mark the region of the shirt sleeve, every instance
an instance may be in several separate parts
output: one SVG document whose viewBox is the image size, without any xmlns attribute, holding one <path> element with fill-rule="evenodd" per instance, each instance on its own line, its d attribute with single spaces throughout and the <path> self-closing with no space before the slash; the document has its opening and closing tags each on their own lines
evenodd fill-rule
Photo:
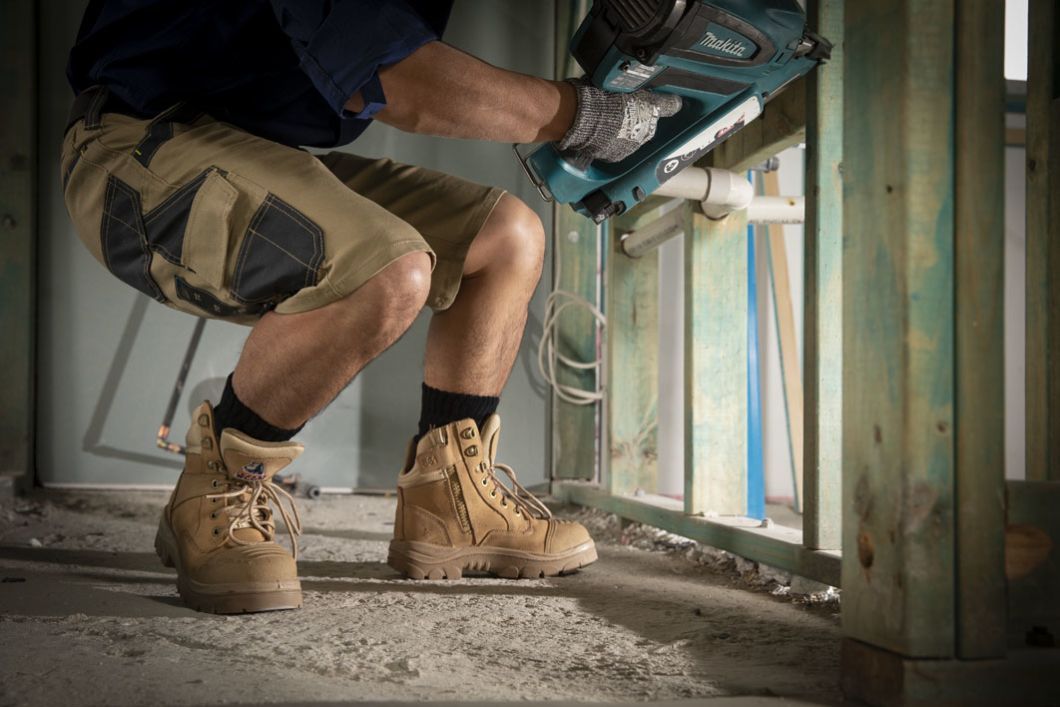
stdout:
<svg viewBox="0 0 1060 707">
<path fill-rule="evenodd" d="M 402 0 L 333 0 L 329 2 L 312 2 L 305 0 L 272 0 L 272 6 L 282 29 L 290 38 L 303 70 L 330 105 L 343 118 L 371 118 L 387 104 L 378 75 L 379 69 L 402 60 L 424 44 L 439 39 L 438 33 L 414 10 Z M 345 103 L 359 91 L 366 102 L 363 110 L 355 114 L 345 109 Z"/>
</svg>

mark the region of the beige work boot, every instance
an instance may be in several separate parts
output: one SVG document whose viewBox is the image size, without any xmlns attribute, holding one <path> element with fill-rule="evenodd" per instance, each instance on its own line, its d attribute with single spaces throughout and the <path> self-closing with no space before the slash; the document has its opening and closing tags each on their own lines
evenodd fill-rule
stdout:
<svg viewBox="0 0 1060 707">
<path fill-rule="evenodd" d="M 468 419 L 430 430 L 419 442 L 414 452 L 411 445 L 405 467 L 398 481 L 398 502 L 394 538 L 390 544 L 388 565 L 414 579 L 460 579 L 464 570 L 482 570 L 504 578 L 553 576 L 585 566 L 598 559 L 595 546 L 586 529 L 577 522 L 556 520 L 546 506 L 519 485 L 511 468 L 495 462 L 501 419 L 494 414 L 485 421 L 480 438 L 475 421 Z M 496 469 L 505 472 L 512 484 L 511 490 L 495 477 Z"/>
<path fill-rule="evenodd" d="M 178 590 L 186 605 L 196 610 L 217 613 L 236 613 L 298 608 L 303 604 L 296 566 L 296 535 L 302 531 L 293 499 L 286 491 L 272 483 L 273 476 L 300 455 L 304 447 L 292 442 L 274 443 L 257 441 L 234 429 L 224 429 L 218 439 L 214 431 L 213 410 L 206 401 L 196 411 L 188 433 L 185 466 L 167 506 L 163 510 L 155 542 L 155 549 L 165 566 L 176 567 Z M 271 503 L 275 504 L 292 539 L 292 552 L 273 541 L 275 528 Z"/>
</svg>

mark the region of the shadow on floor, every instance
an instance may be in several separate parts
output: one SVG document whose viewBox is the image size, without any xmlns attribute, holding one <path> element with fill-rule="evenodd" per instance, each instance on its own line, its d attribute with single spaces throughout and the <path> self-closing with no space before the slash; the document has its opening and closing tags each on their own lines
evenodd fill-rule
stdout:
<svg viewBox="0 0 1060 707">
<path fill-rule="evenodd" d="M 382 562 L 303 561 L 298 564 L 305 591 L 357 595 L 393 593 L 446 596 L 557 598 L 575 599 L 583 612 L 636 634 L 656 654 L 692 654 L 695 664 L 728 694 L 772 697 L 777 694 L 811 697 L 815 700 L 838 700 L 838 632 L 835 622 L 731 585 L 731 579 L 694 566 L 679 566 L 664 555 L 602 545 L 600 562 L 590 569 L 556 580 L 413 581 L 404 579 Z M 119 552 L 0 546 L 0 559 L 34 564 L 22 568 L 7 562 L 0 575 L 22 581 L 0 583 L 0 604 L 8 614 L 61 618 L 76 615 L 122 617 L 183 617 L 215 622 L 219 617 L 197 613 L 182 606 L 176 596 L 173 571 L 163 567 L 154 553 Z M 594 670 L 604 654 L 587 645 L 584 670 Z"/>
</svg>

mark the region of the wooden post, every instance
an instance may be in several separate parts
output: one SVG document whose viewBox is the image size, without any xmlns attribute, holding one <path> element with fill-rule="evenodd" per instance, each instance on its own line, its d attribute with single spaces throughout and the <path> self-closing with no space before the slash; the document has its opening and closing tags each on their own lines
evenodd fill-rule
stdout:
<svg viewBox="0 0 1060 707">
<path fill-rule="evenodd" d="M 1002 24 L 1001 6 L 991 0 L 880 0 L 846 4 L 845 33 L 843 336 L 843 484 L 844 688 L 850 696 L 878 704 L 922 704 L 926 675 L 951 674 L 944 683 L 930 681 L 930 704 L 946 704 L 977 696 L 976 679 L 985 679 L 984 662 L 957 660 L 1004 656 L 1002 310 L 1001 299 L 1003 212 L 1001 165 L 1003 88 L 1001 46 L 989 40 Z"/>
<path fill-rule="evenodd" d="M 628 257 L 621 249 L 621 235 L 648 225 L 660 217 L 660 208 L 638 207 L 611 221 L 607 267 L 607 392 L 607 438 L 610 449 L 607 479 L 611 494 L 627 494 L 638 490 L 653 494 L 657 492 L 658 470 L 657 446 L 659 324 L 659 253 L 653 250 L 636 259 Z"/>
<path fill-rule="evenodd" d="M 799 78 L 765 106 L 762 115 L 711 151 L 700 161 L 699 166 L 712 166 L 738 172 L 743 172 L 786 149 L 805 140 L 806 136 L 806 78 Z"/>
<path fill-rule="evenodd" d="M 3 333 L 3 343 L 0 347 L 0 476 L 16 476 L 31 481 L 33 470 L 33 395 L 35 316 L 35 249 L 37 85 L 36 48 L 36 3 L 24 0 L 0 4 L 0 92 L 4 97 L 0 112 L 0 329 Z"/>
<path fill-rule="evenodd" d="M 993 0 L 962 0 L 955 4 L 956 69 L 955 202 L 956 402 L 956 459 L 957 656 L 965 659 L 997 657 L 1005 655 L 1006 600 L 1004 566 L 1005 559 L 1004 390 L 1003 266 L 1004 260 L 1004 116 L 1005 92 L 1003 43 L 996 41 L 998 29 L 1004 26 L 1004 5 Z"/>
<path fill-rule="evenodd" d="M 698 213 L 694 214 L 692 232 L 685 242 L 685 507 L 687 514 L 714 513 L 725 515 L 745 515 L 747 508 L 747 438 L 748 372 L 747 299 L 748 257 L 746 211 L 731 214 L 721 221 L 713 221 Z"/>
<path fill-rule="evenodd" d="M 811 0 L 808 4 L 809 25 L 833 43 L 831 60 L 807 76 L 807 122 L 805 256 L 804 275 L 804 445 L 803 534 L 805 546 L 814 549 L 839 549 L 841 545 L 841 503 L 842 419 L 843 210 L 842 201 L 844 35 L 842 0 Z"/>
<path fill-rule="evenodd" d="M 569 205 L 559 204 L 554 207 L 553 235 L 554 253 L 554 284 L 556 288 L 575 293 L 596 304 L 600 305 L 601 263 L 603 230 L 589 219 L 577 214 Z M 552 477 L 568 479 L 590 479 L 597 475 L 600 460 L 598 443 L 601 435 L 601 404 L 577 405 L 552 396 Z M 599 358 L 601 336 L 594 318 L 581 308 L 569 308 L 557 322 L 555 344 L 559 353 L 574 360 L 591 361 Z M 562 78 L 576 74 L 577 67 L 568 50 L 569 38 L 588 9 L 588 2 L 581 0 L 571 3 L 556 3 L 556 78 Z M 596 386 L 596 371 L 560 367 L 557 371 L 558 383 L 591 391 Z"/>
<path fill-rule="evenodd" d="M 843 630 L 847 637 L 906 657 L 949 658 L 955 657 L 955 487 L 954 432 L 956 396 L 954 354 L 954 9 L 952 0 L 880 0 L 845 4 L 844 188 L 843 335 Z M 979 406 L 1000 408 L 1003 400 L 982 399 Z"/>
<path fill-rule="evenodd" d="M 1053 0 L 1031 0 L 1029 8 L 1029 44 L 1026 146 L 1027 189 L 1026 194 L 1026 338 L 1026 475 L 1029 480 L 1060 480 L 1060 320 L 1060 84 L 1060 11 Z"/>
</svg>

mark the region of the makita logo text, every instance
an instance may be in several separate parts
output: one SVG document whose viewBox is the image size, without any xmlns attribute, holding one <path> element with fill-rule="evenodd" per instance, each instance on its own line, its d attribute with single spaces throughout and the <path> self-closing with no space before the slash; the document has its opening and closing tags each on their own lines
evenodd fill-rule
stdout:
<svg viewBox="0 0 1060 707">
<path fill-rule="evenodd" d="M 712 50 L 742 58 L 750 49 L 744 43 L 730 39 L 722 39 L 718 37 L 712 32 L 708 31 L 704 38 L 700 41 L 699 45 Z"/>
</svg>

